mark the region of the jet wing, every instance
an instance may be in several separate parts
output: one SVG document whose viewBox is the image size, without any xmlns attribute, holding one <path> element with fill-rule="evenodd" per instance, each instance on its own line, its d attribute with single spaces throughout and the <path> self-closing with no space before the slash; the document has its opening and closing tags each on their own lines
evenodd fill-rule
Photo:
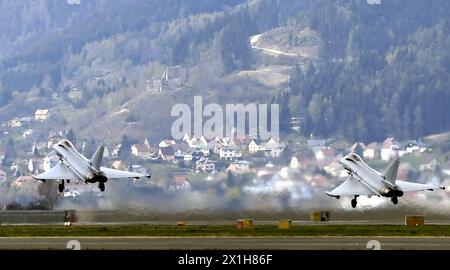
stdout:
<svg viewBox="0 0 450 270">
<path fill-rule="evenodd" d="M 368 188 L 363 185 L 357 180 L 353 177 L 349 177 L 345 182 L 340 185 L 330 192 L 324 192 L 328 195 L 332 197 L 336 197 L 338 198 L 342 196 L 345 196 L 352 197 L 356 195 L 377 195 L 374 193 Z"/>
<path fill-rule="evenodd" d="M 445 188 L 434 185 L 424 184 L 409 182 L 398 180 L 396 180 L 395 184 L 400 187 L 400 189 L 404 192 L 412 192 L 429 190 L 431 191 L 435 189 L 443 189 Z"/>
<path fill-rule="evenodd" d="M 59 163 L 48 171 L 33 177 L 34 179 L 43 181 L 44 180 L 79 180 L 79 179 L 64 163 L 60 161 Z"/>
<path fill-rule="evenodd" d="M 112 179 L 129 178 L 137 178 L 135 179 L 144 178 L 151 178 L 149 177 L 151 176 L 138 173 L 134 173 L 126 171 L 111 169 L 112 168 L 101 167 L 100 169 L 108 179 Z"/>
</svg>

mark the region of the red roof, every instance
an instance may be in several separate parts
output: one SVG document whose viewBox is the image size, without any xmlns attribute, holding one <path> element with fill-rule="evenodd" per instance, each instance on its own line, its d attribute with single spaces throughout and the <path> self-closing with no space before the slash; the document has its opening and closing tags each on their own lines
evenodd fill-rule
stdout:
<svg viewBox="0 0 450 270">
<path fill-rule="evenodd" d="M 367 145 L 366 149 L 371 149 L 376 150 L 377 148 L 377 143 L 375 142 L 370 143 L 369 145 Z"/>
<path fill-rule="evenodd" d="M 384 142 L 383 141 L 382 148 L 391 148 L 394 143 L 394 139 L 390 137 L 391 138 L 387 138 Z"/>
<path fill-rule="evenodd" d="M 134 147 L 136 147 L 137 151 L 142 153 L 146 153 L 150 152 L 150 151 L 149 147 L 145 144 L 135 144 Z"/>
</svg>

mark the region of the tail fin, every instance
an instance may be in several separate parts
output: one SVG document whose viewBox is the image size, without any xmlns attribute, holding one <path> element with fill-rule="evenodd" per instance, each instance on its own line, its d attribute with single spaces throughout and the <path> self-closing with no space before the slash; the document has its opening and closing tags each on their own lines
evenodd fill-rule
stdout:
<svg viewBox="0 0 450 270">
<path fill-rule="evenodd" d="M 103 157 L 104 151 L 105 148 L 103 144 L 102 145 L 101 144 L 93 155 L 90 161 L 92 166 L 97 170 L 100 170 L 101 165 Z"/>
<path fill-rule="evenodd" d="M 385 173 L 383 174 L 385 178 L 385 180 L 394 185 L 397 177 L 398 167 L 399 169 L 400 159 L 398 158 L 396 158 L 386 169 Z"/>
</svg>

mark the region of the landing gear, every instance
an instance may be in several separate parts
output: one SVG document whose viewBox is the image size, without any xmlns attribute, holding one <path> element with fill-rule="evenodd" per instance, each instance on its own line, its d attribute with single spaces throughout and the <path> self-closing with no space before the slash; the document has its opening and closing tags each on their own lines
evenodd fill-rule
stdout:
<svg viewBox="0 0 450 270">
<path fill-rule="evenodd" d="M 356 196 L 351 200 L 351 204 L 352 208 L 356 208 L 357 204 L 357 196 Z"/>
<path fill-rule="evenodd" d="M 99 188 L 101 192 L 104 192 L 105 188 L 105 184 L 101 182 L 99 184 Z"/>
<path fill-rule="evenodd" d="M 395 205 L 399 204 L 398 203 L 398 198 L 394 196 L 394 197 L 391 198 L 392 203 Z"/>
<path fill-rule="evenodd" d="M 60 184 L 58 186 L 58 190 L 61 194 L 63 192 L 65 188 L 64 184 L 64 180 L 62 180 Z"/>
</svg>

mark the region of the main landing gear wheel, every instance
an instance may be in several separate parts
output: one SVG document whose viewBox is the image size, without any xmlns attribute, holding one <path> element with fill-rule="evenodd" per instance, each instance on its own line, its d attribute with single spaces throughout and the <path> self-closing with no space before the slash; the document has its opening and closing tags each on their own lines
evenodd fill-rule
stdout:
<svg viewBox="0 0 450 270">
<path fill-rule="evenodd" d="M 352 208 L 356 208 L 357 204 L 357 199 L 355 198 L 351 200 L 351 204 Z"/>
<path fill-rule="evenodd" d="M 105 188 L 105 184 L 103 183 L 99 183 L 99 190 L 100 188 L 101 192 L 104 192 Z"/>
<path fill-rule="evenodd" d="M 397 205 L 398 203 L 398 198 L 396 197 L 392 197 L 391 200 L 394 205 Z"/>
<path fill-rule="evenodd" d="M 63 192 L 65 188 L 64 183 L 60 183 L 58 186 L 58 189 L 61 194 Z"/>
</svg>

